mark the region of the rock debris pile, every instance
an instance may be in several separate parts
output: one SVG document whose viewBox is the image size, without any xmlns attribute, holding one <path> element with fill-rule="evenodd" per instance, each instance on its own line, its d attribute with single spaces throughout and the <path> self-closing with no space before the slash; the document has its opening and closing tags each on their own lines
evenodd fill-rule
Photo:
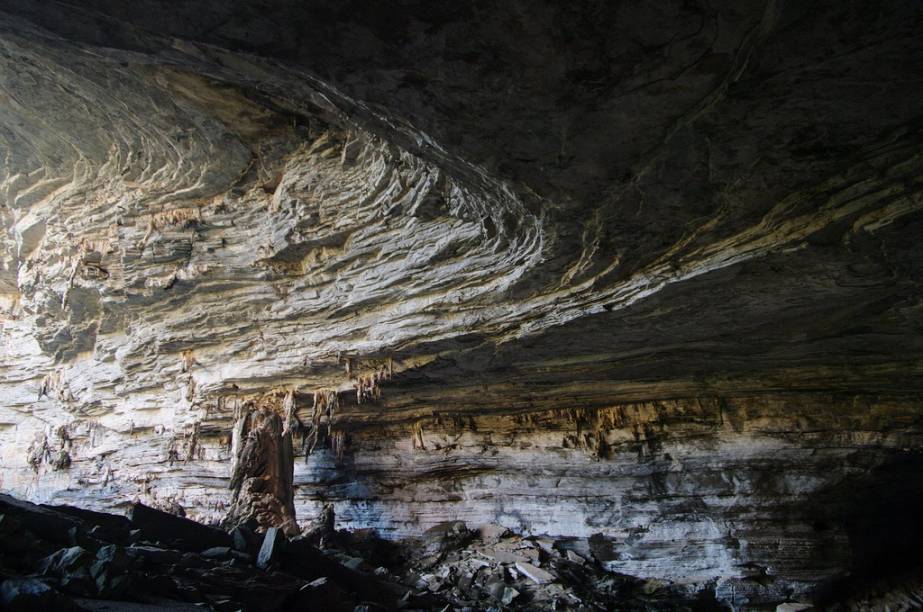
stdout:
<svg viewBox="0 0 923 612">
<path fill-rule="evenodd" d="M 486 525 L 474 531 L 458 520 L 431 528 L 419 539 L 398 543 L 381 540 L 372 530 L 335 531 L 329 509 L 305 535 L 287 539 L 281 528 L 271 527 L 261 534 L 243 524 L 227 532 L 139 504 L 132 505 L 127 517 L 62 506 L 41 506 L 0 495 L 0 598 L 5 610 L 110 610 L 115 609 L 222 610 L 521 610 L 692 609 L 707 603 L 689 592 L 658 581 L 646 581 L 605 572 L 586 550 L 579 554 L 562 541 L 518 536 L 499 526 Z"/>
<path fill-rule="evenodd" d="M 234 609 L 286 607 L 310 596 L 317 606 L 485 609 L 729 607 L 758 610 L 833 602 L 852 584 L 861 607 L 919 605 L 916 575 L 923 539 L 923 120 L 923 15 L 919 0 L 472 2 L 320 0 L 1 0 L 0 5 L 0 491 L 32 502 L 128 513 L 129 518 L 3 502 L 3 598 L 38 608 L 125 600 Z"/>
</svg>

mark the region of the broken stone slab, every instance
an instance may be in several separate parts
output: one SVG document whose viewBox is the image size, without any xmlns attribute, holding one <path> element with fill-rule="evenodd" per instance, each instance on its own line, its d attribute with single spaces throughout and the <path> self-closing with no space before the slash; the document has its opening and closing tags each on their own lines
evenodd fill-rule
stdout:
<svg viewBox="0 0 923 612">
<path fill-rule="evenodd" d="M 468 592 L 471 588 L 473 583 L 474 577 L 474 573 L 464 572 L 459 578 L 457 585 L 460 590 L 464 593 Z"/>
<path fill-rule="evenodd" d="M 542 537 L 538 537 L 533 540 L 543 550 L 547 553 L 552 554 L 556 553 L 554 546 L 554 541 L 548 538 Z"/>
<path fill-rule="evenodd" d="M 510 564 L 523 563 L 528 563 L 528 559 L 526 557 L 512 553 L 503 551 L 481 551 L 481 554 L 488 558 L 493 560 L 498 563 Z"/>
<path fill-rule="evenodd" d="M 60 589 L 69 594 L 76 595 L 91 596 L 96 594 L 97 588 L 90 572 L 90 565 L 95 559 L 94 555 L 81 547 L 76 546 L 62 549 L 48 556 L 40 561 L 38 567 L 40 574 L 58 577 Z"/>
<path fill-rule="evenodd" d="M 170 547 L 191 552 L 200 552 L 209 548 L 221 546 L 231 546 L 232 542 L 230 535 L 223 531 L 143 505 L 135 502 L 130 509 L 129 516 L 132 527 L 140 529 L 143 537 L 166 545 Z"/>
<path fill-rule="evenodd" d="M 544 584 L 552 582 L 557 578 L 554 575 L 547 571 L 529 563 L 518 562 L 514 565 L 521 573 L 525 575 L 537 584 Z"/>
<path fill-rule="evenodd" d="M 100 597 L 107 599 L 115 599 L 126 596 L 133 591 L 134 582 L 131 576 L 126 574 L 116 575 L 107 570 L 96 577 L 96 590 Z"/>
<path fill-rule="evenodd" d="M 265 534 L 264 539 L 257 558 L 257 566 L 261 569 L 266 569 L 272 564 L 278 561 L 285 538 L 281 530 L 276 527 L 270 527 Z"/>
<path fill-rule="evenodd" d="M 442 578 L 433 574 L 425 574 L 420 576 L 416 584 L 417 589 L 426 590 L 436 593 L 443 588 L 445 584 L 445 580 Z"/>
<path fill-rule="evenodd" d="M 357 571 L 369 569 L 367 564 L 364 559 L 347 555 L 343 555 L 339 557 L 340 562 L 346 567 L 352 570 Z"/>
</svg>

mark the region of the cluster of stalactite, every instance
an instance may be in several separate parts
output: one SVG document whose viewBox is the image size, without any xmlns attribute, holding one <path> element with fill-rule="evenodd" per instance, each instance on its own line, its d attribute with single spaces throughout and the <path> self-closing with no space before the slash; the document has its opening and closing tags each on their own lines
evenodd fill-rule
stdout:
<svg viewBox="0 0 923 612">
<path fill-rule="evenodd" d="M 67 469 L 71 463 L 71 457 L 69 451 L 71 443 L 71 438 L 67 425 L 62 425 L 52 429 L 47 427 L 45 432 L 36 436 L 27 451 L 27 461 L 36 473 L 42 464 L 48 464 L 55 471 Z"/>
<path fill-rule="evenodd" d="M 338 462 L 342 460 L 346 451 L 349 447 L 350 441 L 349 434 L 344 431 L 335 431 L 330 434 L 330 448 Z"/>
<path fill-rule="evenodd" d="M 68 384 L 60 370 L 55 370 L 44 377 L 39 388 L 38 399 L 39 400 L 46 396 L 57 400 L 61 402 L 73 402 L 75 398 Z"/>
<path fill-rule="evenodd" d="M 383 365 L 374 369 L 371 373 L 365 374 L 356 374 L 354 384 L 356 392 L 357 403 L 361 404 L 365 402 L 379 400 L 381 397 L 381 390 L 380 383 L 390 379 L 393 375 L 394 368 L 392 359 L 388 359 L 387 364 Z M 352 376 L 354 368 L 352 358 L 347 358 L 345 362 L 347 375 Z"/>
<path fill-rule="evenodd" d="M 326 438 L 330 437 L 332 419 L 339 406 L 339 398 L 336 390 L 324 389 L 314 392 L 312 410 L 309 424 L 304 427 L 304 436 L 302 442 L 302 450 L 305 456 L 305 461 L 312 454 L 319 443 L 324 445 Z"/>
</svg>

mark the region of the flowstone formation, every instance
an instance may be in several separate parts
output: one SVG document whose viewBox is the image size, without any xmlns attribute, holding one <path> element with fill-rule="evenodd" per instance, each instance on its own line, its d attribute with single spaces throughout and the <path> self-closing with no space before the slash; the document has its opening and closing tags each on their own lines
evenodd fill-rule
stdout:
<svg viewBox="0 0 923 612">
<path fill-rule="evenodd" d="M 456 607 L 704 605 L 745 609 L 917 594 L 922 502 L 923 258 L 923 116 L 920 112 L 923 14 L 916 2 L 781 2 L 391 3 L 216 0 L 70 3 L 9 0 L 0 4 L 0 490 L 30 501 L 121 513 L 138 504 L 223 528 L 275 533 L 268 548 L 320 546 L 334 555 L 361 557 L 368 528 L 391 542 L 436 538 L 432 557 L 408 555 L 392 567 L 404 585 Z"/>
</svg>

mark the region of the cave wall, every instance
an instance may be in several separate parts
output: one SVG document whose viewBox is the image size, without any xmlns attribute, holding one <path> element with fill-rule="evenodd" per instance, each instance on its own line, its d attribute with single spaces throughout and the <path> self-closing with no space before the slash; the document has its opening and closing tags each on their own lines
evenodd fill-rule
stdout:
<svg viewBox="0 0 923 612">
<path fill-rule="evenodd" d="M 923 422 L 918 407 L 899 397 L 815 394 L 797 397 L 779 394 L 624 403 L 592 410 L 575 408 L 506 414 L 429 416 L 411 421 L 343 430 L 339 448 L 322 445 L 309 453 L 304 431 L 294 436 L 294 509 L 303 525 L 332 503 L 341 529 L 373 528 L 387 538 L 407 538 L 445 521 L 463 520 L 470 525 L 499 524 L 519 533 L 548 536 L 585 555 L 593 555 L 612 571 L 712 589 L 724 602 L 746 606 L 814 596 L 878 564 L 907 566 L 921 540 L 916 521 L 921 491 L 917 476 L 923 444 Z M 167 508 L 177 503 L 188 516 L 207 522 L 221 522 L 231 509 L 228 464 L 234 460 L 233 443 L 217 416 L 198 427 L 197 438 L 177 445 L 170 435 L 139 432 L 128 442 L 122 436 L 74 435 L 67 446 L 76 459 L 65 471 L 52 468 L 5 470 L 5 486 L 35 500 L 102 509 L 136 498 Z M 307 404 L 294 412 L 307 422 L 310 411 Z"/>
<path fill-rule="evenodd" d="M 247 2 L 143 3 L 128 13 L 118 3 L 94 0 L 83 5 L 10 1 L 0 14 L 0 489 L 30 499 L 112 510 L 136 499 L 212 523 L 234 513 L 308 521 L 330 502 L 344 528 L 373 527 L 393 539 L 417 534 L 440 521 L 496 522 L 521 531 L 568 539 L 618 572 L 715 586 L 725 601 L 772 601 L 819 592 L 919 538 L 912 525 L 913 474 L 918 464 L 923 370 L 921 212 L 920 11 L 916 3 L 661 3 L 591 3 L 578 7 L 477 3 L 456 7 L 396 3 L 389 15 L 351 3 L 272 3 L 258 16 Z M 263 478 L 234 427 L 260 413 L 292 436 L 293 482 L 255 506 L 230 481 Z M 274 462 L 287 452 L 275 427 L 256 455 Z M 288 457 L 265 483 L 272 489 L 287 470 Z"/>
</svg>

